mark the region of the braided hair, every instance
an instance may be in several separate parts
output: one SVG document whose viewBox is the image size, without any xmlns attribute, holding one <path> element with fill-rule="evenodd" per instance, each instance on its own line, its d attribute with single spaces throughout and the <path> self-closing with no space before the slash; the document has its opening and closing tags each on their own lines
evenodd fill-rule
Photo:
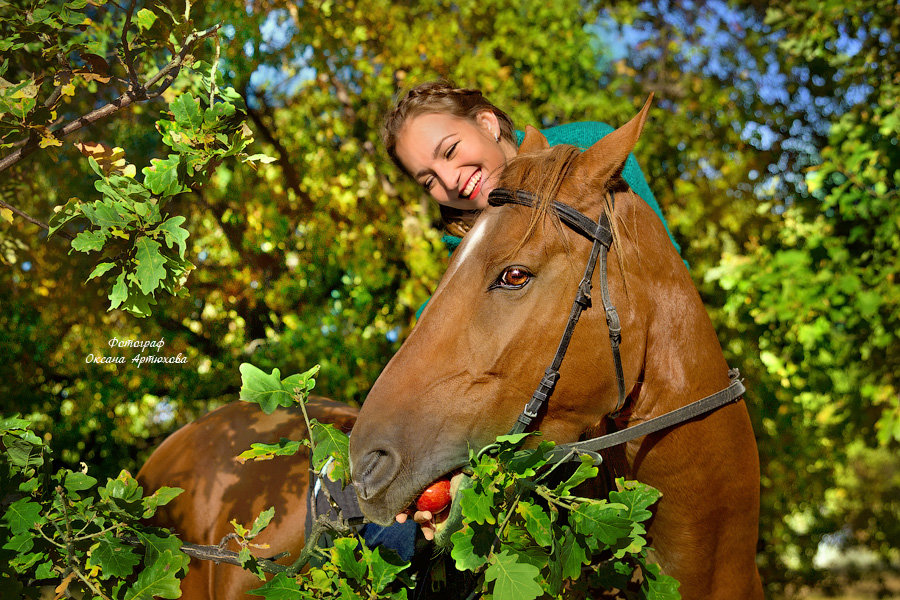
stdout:
<svg viewBox="0 0 900 600">
<path fill-rule="evenodd" d="M 385 116 L 381 130 L 382 141 L 387 152 L 394 163 L 403 171 L 408 173 L 396 153 L 397 138 L 402 128 L 409 118 L 425 114 L 445 114 L 469 120 L 474 122 L 478 114 L 484 111 L 491 111 L 498 119 L 501 139 L 508 140 L 515 146 L 517 142 L 512 121 L 508 115 L 487 100 L 478 89 L 458 87 L 448 80 L 436 80 L 420 84 L 406 92 Z M 452 234 L 461 236 L 468 230 L 477 212 L 457 209 L 441 205 L 440 210 L 442 219 L 447 230 Z"/>
</svg>

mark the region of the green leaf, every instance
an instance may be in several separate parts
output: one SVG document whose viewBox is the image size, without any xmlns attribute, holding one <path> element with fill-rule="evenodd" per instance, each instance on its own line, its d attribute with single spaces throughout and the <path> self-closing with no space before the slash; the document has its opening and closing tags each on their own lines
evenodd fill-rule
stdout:
<svg viewBox="0 0 900 600">
<path fill-rule="evenodd" d="M 570 515 L 577 532 L 587 537 L 592 542 L 598 540 L 607 546 L 612 546 L 621 538 L 628 536 L 631 531 L 631 522 L 620 515 L 615 505 L 611 505 L 599 502 L 586 502 L 579 505 Z M 593 542 L 590 548 L 595 549 Z"/>
<path fill-rule="evenodd" d="M 115 263 L 109 262 L 102 262 L 97 265 L 93 270 L 89 276 L 86 281 L 89 281 L 94 278 L 99 277 L 106 273 L 111 269 L 115 267 Z"/>
<path fill-rule="evenodd" d="M 491 551 L 494 538 L 490 532 L 485 531 L 485 528 L 479 528 L 477 532 L 471 525 L 466 525 L 451 536 L 452 551 L 451 556 L 455 562 L 457 569 L 473 571 L 486 564 L 488 555 Z"/>
<path fill-rule="evenodd" d="M 552 543 L 552 536 L 550 518 L 548 514 L 540 507 L 530 502 L 524 501 L 517 505 L 516 510 L 523 518 L 526 529 L 536 543 L 542 546 L 549 547 Z"/>
<path fill-rule="evenodd" d="M 557 496 L 564 496 L 568 494 L 571 489 L 589 479 L 596 477 L 599 471 L 597 467 L 593 465 L 593 460 L 588 456 L 584 455 L 580 457 L 581 461 L 573 474 L 564 482 L 558 485 L 554 492 Z"/>
<path fill-rule="evenodd" d="M 181 488 L 164 486 L 155 491 L 151 496 L 146 496 L 141 500 L 144 511 L 142 517 L 146 519 L 152 517 L 155 513 L 159 506 L 162 506 L 168 503 L 179 495 L 185 491 Z"/>
<path fill-rule="evenodd" d="M 181 568 L 182 561 L 180 551 L 177 555 L 170 550 L 166 550 L 159 554 L 155 562 L 147 564 L 146 568 L 140 573 L 135 583 L 128 591 L 125 596 L 125 600 L 151 600 L 157 597 L 169 599 L 173 599 L 181 597 L 180 580 L 175 576 Z"/>
<path fill-rule="evenodd" d="M 183 260 L 186 247 L 186 241 L 189 236 L 189 232 L 180 226 L 185 222 L 185 216 L 176 216 L 168 219 L 156 228 L 157 230 L 163 232 L 165 241 L 168 248 L 172 248 L 176 244 L 179 249 L 179 258 Z"/>
<path fill-rule="evenodd" d="M 645 574 L 642 589 L 647 600 L 681 600 L 681 596 L 679 590 L 680 583 L 674 578 L 668 575 L 661 574 L 659 564 L 643 564 Z"/>
<path fill-rule="evenodd" d="M 288 391 L 292 393 L 299 393 L 304 400 L 314 388 L 316 383 L 314 378 L 318 373 L 320 369 L 320 365 L 316 365 L 302 373 L 292 375 L 282 380 L 283 387 Z"/>
<path fill-rule="evenodd" d="M 135 243 L 136 254 L 135 258 L 137 265 L 135 272 L 138 279 L 138 285 L 143 294 L 149 294 L 159 287 L 160 282 L 166 277 L 166 271 L 164 267 L 165 259 L 160 252 L 161 245 L 147 236 L 140 236 Z"/>
<path fill-rule="evenodd" d="M 20 435 L 3 435 L 3 444 L 6 448 L 6 456 L 12 465 L 21 469 L 28 470 L 33 467 L 41 466 L 44 462 L 43 454 L 44 448 L 39 438 L 37 438 L 33 432 L 27 430 Z"/>
<path fill-rule="evenodd" d="M 199 99 L 195 99 L 190 93 L 184 93 L 174 100 L 170 105 L 170 109 L 177 123 L 186 127 L 192 130 L 200 129 L 203 123 L 203 116 L 200 109 L 200 103 Z"/>
<path fill-rule="evenodd" d="M 83 214 L 81 210 L 81 202 L 76 198 L 70 198 L 66 204 L 55 208 L 53 216 L 48 220 L 48 238 L 67 223 L 73 219 Z"/>
<path fill-rule="evenodd" d="M 505 550 L 494 557 L 492 563 L 485 572 L 485 580 L 489 582 L 493 581 L 492 594 L 493 600 L 532 600 L 544 594 L 543 590 L 536 580 L 540 577 L 540 570 L 533 565 L 518 562 L 515 556 Z"/>
<path fill-rule="evenodd" d="M 151 160 L 151 166 L 145 168 L 141 170 L 145 177 L 144 182 L 153 194 L 164 197 L 171 196 L 187 191 L 187 187 L 181 183 L 178 174 L 178 168 L 182 158 L 176 154 L 170 154 L 168 158 L 164 159 L 155 158 Z"/>
<path fill-rule="evenodd" d="M 106 485 L 98 490 L 102 499 L 119 499 L 128 502 L 134 502 L 141 499 L 142 490 L 137 481 L 132 477 L 128 471 L 122 470 L 116 479 L 109 479 Z"/>
<path fill-rule="evenodd" d="M 157 20 L 157 16 L 150 9 L 142 8 L 135 14 L 135 20 L 140 30 L 146 31 L 150 29 Z"/>
<path fill-rule="evenodd" d="M 482 524 L 487 523 L 492 524 L 497 523 L 493 512 L 495 505 L 495 493 L 487 491 L 479 492 L 477 486 L 460 491 L 459 495 L 462 511 L 467 520 Z"/>
<path fill-rule="evenodd" d="M 27 530 L 14 535 L 2 545 L 2 549 L 10 550 L 17 554 L 23 554 L 29 552 L 34 546 L 35 536 L 29 531 Z"/>
<path fill-rule="evenodd" d="M 402 561 L 394 552 L 390 551 L 382 555 L 382 547 L 376 547 L 373 551 L 366 556 L 368 567 L 368 580 L 373 592 L 377 594 L 381 592 L 390 584 L 396 580 L 398 575 L 408 567 L 410 563 Z"/>
<path fill-rule="evenodd" d="M 578 538 L 570 528 L 567 526 L 563 528 L 562 542 L 557 548 L 557 560 L 559 567 L 559 574 L 561 579 L 570 579 L 575 580 L 581 576 L 581 566 L 588 564 L 591 560 L 586 547 L 582 546 Z"/>
<path fill-rule="evenodd" d="M 257 403 L 266 414 L 271 414 L 278 406 L 289 407 L 295 403 L 292 395 L 285 390 L 280 378 L 280 371 L 276 367 L 270 375 L 250 363 L 242 363 L 239 368 L 242 379 L 242 386 L 240 392 L 240 400 Z"/>
<path fill-rule="evenodd" d="M 101 230 L 87 230 L 79 233 L 71 243 L 71 248 L 76 251 L 83 252 L 97 251 L 102 250 L 108 236 Z"/>
<path fill-rule="evenodd" d="M 42 520 L 41 513 L 42 508 L 40 504 L 33 502 L 28 498 L 22 498 L 9 505 L 3 516 L 3 520 L 7 522 L 11 533 L 14 535 L 27 531 L 38 522 Z"/>
<path fill-rule="evenodd" d="M 145 564 L 150 564 L 155 563 L 159 560 L 161 555 L 166 552 L 170 552 L 173 556 L 180 557 L 180 563 L 179 570 L 186 570 L 191 559 L 180 551 L 182 543 L 176 536 L 170 535 L 163 537 L 151 533 L 143 532 L 137 533 L 145 549 Z"/>
<path fill-rule="evenodd" d="M 328 472 L 328 477 L 333 481 L 349 481 L 349 437 L 331 424 L 323 424 L 313 421 L 311 436 L 315 446 L 312 460 L 314 469 L 320 470 L 329 458 L 334 459 Z"/>
<path fill-rule="evenodd" d="M 358 560 L 356 556 L 356 551 L 360 542 L 355 538 L 339 538 L 334 541 L 334 545 L 331 552 L 332 560 L 341 570 L 354 580 L 361 583 L 366 581 L 366 565 Z"/>
<path fill-rule="evenodd" d="M 113 310 L 120 306 L 128 297 L 128 288 L 125 279 L 124 269 L 118 276 L 108 297 L 110 301 L 110 306 L 108 310 Z"/>
<path fill-rule="evenodd" d="M 278 573 L 268 582 L 264 585 L 249 592 L 249 594 L 262 597 L 268 600 L 302 600 L 310 597 L 301 591 L 297 582 L 292 578 L 283 573 Z"/>
<path fill-rule="evenodd" d="M 142 561 L 133 551 L 131 547 L 124 544 L 117 539 L 108 534 L 102 537 L 93 548 L 88 562 L 89 566 L 99 566 L 101 570 L 101 578 L 106 579 L 113 577 L 123 578 L 132 574 L 134 567 Z"/>
<path fill-rule="evenodd" d="M 70 493 L 74 493 L 89 489 L 97 484 L 97 479 L 86 474 L 78 472 L 73 472 L 69 471 L 66 476 L 65 481 L 65 487 Z"/>
<path fill-rule="evenodd" d="M 653 514 L 647 509 L 661 497 L 661 493 L 650 486 L 636 481 L 625 481 L 621 478 L 617 478 L 616 483 L 624 491 L 615 491 L 610 493 L 609 497 L 610 501 L 622 504 L 626 506 L 625 516 L 630 519 L 639 522 L 649 519 Z"/>
<path fill-rule="evenodd" d="M 275 509 L 274 506 L 260 513 L 254 521 L 248 533 L 245 538 L 249 540 L 257 536 L 271 521 L 275 514 Z"/>
<path fill-rule="evenodd" d="M 81 210 L 90 221 L 104 232 L 109 229 L 117 227 L 121 228 L 128 224 L 132 219 L 123 215 L 124 209 L 120 212 L 117 208 L 117 203 L 109 199 L 98 201 L 88 204 L 86 203 L 81 205 Z"/>
<path fill-rule="evenodd" d="M 250 444 L 252 448 L 243 452 L 236 457 L 239 462 L 244 462 L 247 460 L 269 460 L 277 456 L 290 456 L 296 454 L 301 448 L 309 445 L 308 440 L 294 441 L 287 438 L 281 438 L 278 442 L 273 444 L 257 443 Z"/>
</svg>

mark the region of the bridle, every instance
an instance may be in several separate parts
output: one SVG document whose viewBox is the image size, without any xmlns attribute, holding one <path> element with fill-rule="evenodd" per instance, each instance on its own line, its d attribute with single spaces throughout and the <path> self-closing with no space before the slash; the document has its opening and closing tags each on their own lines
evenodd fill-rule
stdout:
<svg viewBox="0 0 900 600">
<path fill-rule="evenodd" d="M 582 312 L 592 306 L 592 278 L 598 259 L 600 264 L 599 270 L 601 299 L 608 326 L 618 389 L 617 408 L 607 417 L 615 418 L 624 407 L 626 399 L 625 381 L 619 348 L 621 341 L 621 327 L 618 314 L 610 298 L 607 273 L 607 257 L 614 241 L 609 219 L 605 210 L 596 222 L 571 206 L 554 200 L 550 205 L 557 217 L 569 227 L 592 242 L 591 252 L 575 297 L 567 324 L 552 361 L 533 394 L 508 434 L 523 434 L 550 398 L 560 376 L 559 370 Z M 558 445 L 554 450 L 550 462 L 560 462 L 576 458 L 582 454 L 589 454 L 598 466 L 601 461 L 599 451 L 684 422 L 741 399 L 745 391 L 736 368 L 729 371 L 730 385 L 716 393 L 664 414 L 620 431 L 578 442 Z M 488 203 L 493 206 L 512 204 L 534 208 L 538 197 L 529 191 L 498 188 L 489 193 Z M 616 196 L 610 191 L 613 206 Z"/>
</svg>

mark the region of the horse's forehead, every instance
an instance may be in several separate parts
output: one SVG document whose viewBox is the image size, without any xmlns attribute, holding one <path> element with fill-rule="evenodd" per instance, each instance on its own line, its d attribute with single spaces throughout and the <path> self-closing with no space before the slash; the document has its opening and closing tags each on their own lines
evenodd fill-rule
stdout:
<svg viewBox="0 0 900 600">
<path fill-rule="evenodd" d="M 476 255 L 481 246 L 485 243 L 486 236 L 486 232 L 488 228 L 488 218 L 479 218 L 473 227 L 466 236 L 465 242 L 460 249 L 460 254 L 457 261 L 457 267 L 473 255 Z"/>
</svg>

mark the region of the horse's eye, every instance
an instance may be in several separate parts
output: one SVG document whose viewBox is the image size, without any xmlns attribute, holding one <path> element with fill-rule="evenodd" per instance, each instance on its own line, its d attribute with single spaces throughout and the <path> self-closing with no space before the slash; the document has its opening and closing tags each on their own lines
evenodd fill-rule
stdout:
<svg viewBox="0 0 900 600">
<path fill-rule="evenodd" d="M 511 266 L 506 268 L 498 279 L 497 286 L 507 289 L 520 289 L 529 282 L 533 275 L 526 268 L 519 266 Z"/>
</svg>

